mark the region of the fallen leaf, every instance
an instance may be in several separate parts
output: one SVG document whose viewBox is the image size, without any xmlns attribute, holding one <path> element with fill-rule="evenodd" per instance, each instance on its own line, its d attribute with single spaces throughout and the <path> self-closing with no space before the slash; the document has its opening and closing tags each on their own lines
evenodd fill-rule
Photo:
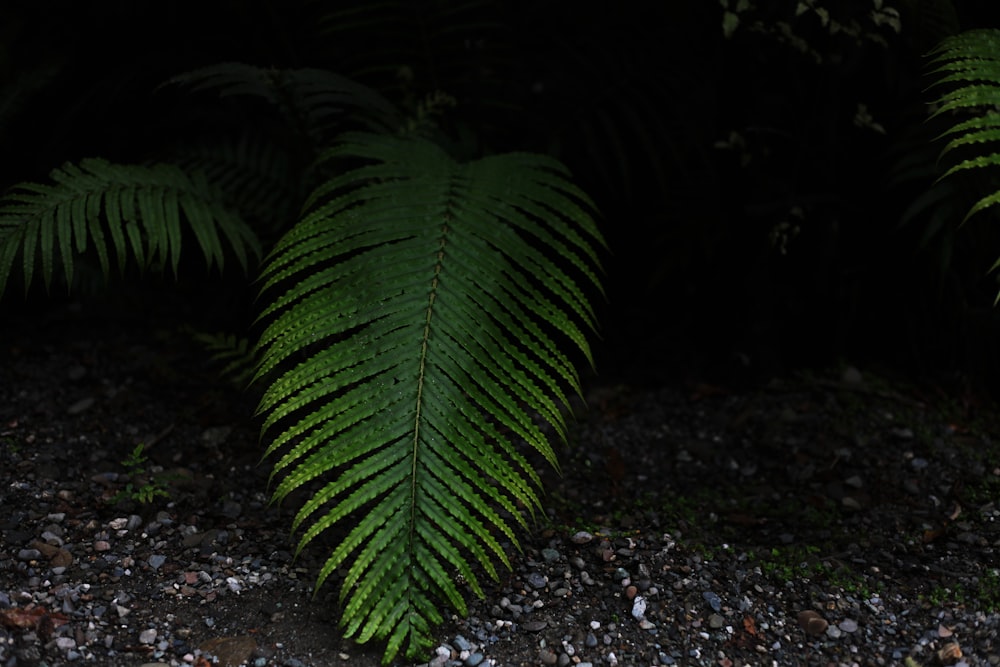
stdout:
<svg viewBox="0 0 1000 667">
<path fill-rule="evenodd" d="M 57 612 L 50 614 L 43 606 L 25 608 L 15 607 L 10 609 L 0 610 L 0 623 L 11 628 L 30 629 L 35 630 L 59 627 L 70 621 L 66 616 Z"/>
</svg>

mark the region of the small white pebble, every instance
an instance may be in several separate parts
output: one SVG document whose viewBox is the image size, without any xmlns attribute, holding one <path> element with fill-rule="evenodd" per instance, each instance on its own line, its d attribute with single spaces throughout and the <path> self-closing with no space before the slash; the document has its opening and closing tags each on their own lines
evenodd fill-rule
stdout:
<svg viewBox="0 0 1000 667">
<path fill-rule="evenodd" d="M 636 596 L 633 602 L 633 606 L 631 612 L 632 616 L 638 620 L 644 619 L 646 608 L 646 599 L 642 596 Z"/>
</svg>

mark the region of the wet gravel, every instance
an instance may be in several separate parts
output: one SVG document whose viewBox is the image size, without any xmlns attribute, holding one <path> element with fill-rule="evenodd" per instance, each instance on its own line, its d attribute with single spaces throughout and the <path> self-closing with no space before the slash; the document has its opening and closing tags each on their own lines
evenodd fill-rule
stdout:
<svg viewBox="0 0 1000 667">
<path fill-rule="evenodd" d="M 793 375 L 739 392 L 703 384 L 650 388 L 588 380 L 588 411 L 581 411 L 559 475 L 540 465 L 548 508 L 512 555 L 514 569 L 471 604 L 467 618 L 447 617 L 431 665 L 790 665 L 1000 665 L 1000 557 L 1000 462 L 993 409 L 966 394 L 889 381 L 869 370 L 846 368 Z M 267 504 L 267 467 L 256 464 L 261 451 L 250 415 L 253 401 L 218 378 L 197 347 L 171 327 L 93 320 L 73 308 L 3 328 L 0 344 L 0 667 L 43 665 L 377 665 L 382 651 L 343 640 L 336 630 L 336 584 L 311 597 L 323 543 L 294 559 L 287 527 L 296 499 L 281 508 Z M 140 442 L 146 462 L 137 468 L 124 463 Z M 163 491 L 145 502 L 133 496 L 149 487 Z"/>
</svg>

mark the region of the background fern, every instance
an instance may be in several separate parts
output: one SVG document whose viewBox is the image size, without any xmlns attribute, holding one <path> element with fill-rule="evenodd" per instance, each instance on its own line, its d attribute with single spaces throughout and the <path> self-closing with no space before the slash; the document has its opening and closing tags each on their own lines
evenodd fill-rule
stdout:
<svg viewBox="0 0 1000 667">
<path fill-rule="evenodd" d="M 95 158 L 51 171 L 52 185 L 24 183 L 11 189 L 0 203 L 0 294 L 20 254 L 25 290 L 29 289 L 37 264 L 47 287 L 56 271 L 56 253 L 70 285 L 73 276 L 74 256 L 92 247 L 106 276 L 109 272 L 112 255 L 122 271 L 130 257 L 141 267 L 169 268 L 176 274 L 180 259 L 183 221 L 195 237 L 208 266 L 223 266 L 227 245 L 245 270 L 250 260 L 260 256 L 260 247 L 255 235 L 236 213 L 221 204 L 219 192 L 199 173 L 188 174 L 170 165 L 114 165 Z"/>
</svg>

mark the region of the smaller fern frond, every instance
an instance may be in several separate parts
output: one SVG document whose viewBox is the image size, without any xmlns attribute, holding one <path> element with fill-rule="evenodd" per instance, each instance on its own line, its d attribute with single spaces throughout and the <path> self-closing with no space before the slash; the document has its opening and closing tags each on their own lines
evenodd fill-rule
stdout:
<svg viewBox="0 0 1000 667">
<path fill-rule="evenodd" d="M 941 152 L 942 156 L 966 146 L 976 151 L 978 145 L 994 144 L 1000 140 L 1000 36 L 1000 31 L 991 29 L 967 31 L 944 39 L 932 52 L 930 75 L 934 78 L 931 88 L 947 88 L 936 100 L 936 108 L 929 117 L 960 114 L 964 117 L 943 132 L 938 138 L 951 137 Z M 1000 153 L 974 155 L 947 169 L 941 178 L 966 170 L 1000 166 Z M 984 199 L 975 205 L 971 214 L 991 205 Z"/>
<path fill-rule="evenodd" d="M 958 116 L 959 120 L 940 136 L 950 138 L 940 155 L 960 152 L 960 160 L 947 169 L 941 178 L 972 170 L 996 170 L 1000 165 L 1000 152 L 995 148 L 1000 139 L 1000 39 L 1000 30 L 992 29 L 966 31 L 942 40 L 932 53 L 930 76 L 935 77 L 932 87 L 948 88 L 936 101 L 938 108 L 931 114 L 931 118 L 948 114 Z M 963 223 L 975 215 L 1000 203 L 1000 190 L 994 190 L 979 198 L 964 216 Z M 999 259 L 990 270 L 995 270 L 1000 264 Z M 1000 303 L 999 291 L 995 303 Z"/>
<path fill-rule="evenodd" d="M 254 348 L 247 337 L 238 337 L 232 333 L 211 333 L 196 331 L 192 331 L 190 336 L 209 352 L 211 361 L 221 364 L 219 375 L 230 379 L 235 383 L 244 386 L 250 384 L 255 367 Z"/>
<path fill-rule="evenodd" d="M 171 153 L 171 160 L 188 172 L 201 171 L 210 182 L 225 193 L 227 203 L 240 212 L 255 226 L 271 231 L 287 226 L 289 219 L 293 219 L 304 196 L 301 169 L 296 169 L 290 156 L 279 140 L 257 132 L 247 132 L 236 136 L 213 137 L 211 142 L 189 144 Z"/>
<path fill-rule="evenodd" d="M 227 247 L 245 270 L 261 253 L 257 237 L 239 216 L 222 204 L 222 195 L 199 173 L 188 174 L 176 166 L 161 164 L 146 166 L 113 164 L 99 159 L 85 159 L 79 165 L 67 164 L 51 172 L 52 184 L 23 183 L 12 187 L 0 201 L 0 295 L 5 289 L 17 258 L 21 256 L 25 291 L 29 288 L 38 264 L 47 289 L 52 284 L 57 254 L 69 285 L 73 280 L 74 256 L 93 248 L 105 276 L 110 274 L 112 256 L 122 272 L 131 256 L 141 269 L 170 267 L 175 274 L 179 265 L 184 222 L 193 234 L 209 267 L 222 268 Z"/>
</svg>

